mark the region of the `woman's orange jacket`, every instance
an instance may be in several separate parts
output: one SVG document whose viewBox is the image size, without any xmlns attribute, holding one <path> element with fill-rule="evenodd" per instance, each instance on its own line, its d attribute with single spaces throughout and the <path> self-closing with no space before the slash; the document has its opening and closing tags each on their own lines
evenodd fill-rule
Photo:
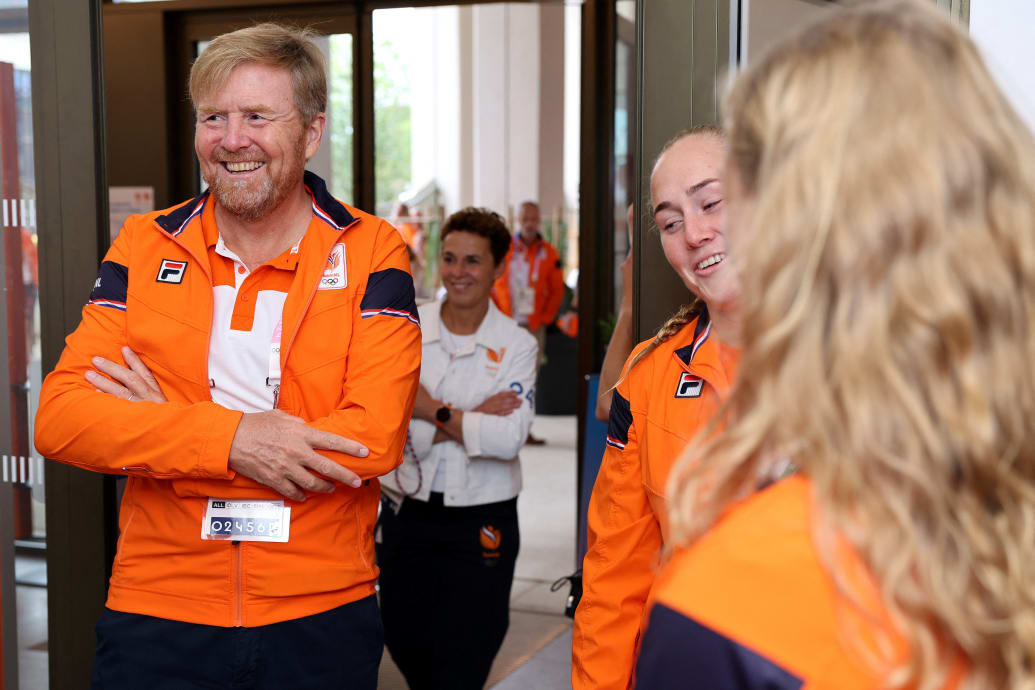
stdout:
<svg viewBox="0 0 1035 690">
<path fill-rule="evenodd" d="M 909 653 L 891 620 L 868 569 L 843 541 L 823 556 L 814 543 L 816 512 L 813 507 L 810 481 L 798 476 L 785 479 L 734 506 L 704 535 L 689 547 L 678 550 L 658 577 L 649 606 L 650 614 L 636 670 L 636 689 L 653 690 L 681 687 L 724 688 L 766 687 L 775 690 L 870 690 L 884 686 L 884 675 Z M 946 688 L 955 688 L 966 671 L 966 664 L 959 658 L 950 670 Z M 828 569 L 831 561 L 838 570 L 837 580 Z"/>
<path fill-rule="evenodd" d="M 595 484 L 588 511 L 588 549 L 583 566 L 583 596 L 577 608 L 574 628 L 572 683 L 575 690 L 625 690 L 631 683 L 646 603 L 654 581 L 663 542 L 665 506 L 664 492 L 670 469 L 693 436 L 710 420 L 727 394 L 735 376 L 739 352 L 716 341 L 706 310 L 630 370 L 628 362 L 613 396 L 604 458 Z M 647 340 L 634 348 L 630 361 L 649 344 Z"/>
<path fill-rule="evenodd" d="M 368 480 L 358 490 L 339 484 L 333 493 L 310 495 L 304 503 L 291 503 L 290 541 L 284 543 L 207 541 L 200 537 L 208 497 L 282 499 L 282 495 L 228 469 L 228 454 L 242 413 L 214 404 L 209 393 L 208 354 L 213 312 L 212 277 L 204 227 L 215 228 L 213 205 L 206 194 L 178 207 L 128 219 L 106 257 L 79 326 L 68 338 L 61 359 L 42 387 L 34 441 L 43 456 L 93 471 L 129 475 L 120 513 L 120 535 L 106 605 L 112 609 L 181 621 L 221 626 L 258 626 L 322 612 L 373 594 L 376 574 L 372 533 L 379 502 L 378 477 L 399 465 L 418 383 L 421 343 L 406 250 L 397 230 L 385 222 L 339 203 L 328 194 L 322 180 L 307 172 L 304 181 L 314 200 L 314 216 L 299 247 L 298 264 L 283 307 L 282 376 L 277 407 L 316 427 L 362 442 L 371 452 L 364 458 L 320 451 Z M 94 355 L 121 363 L 120 347 L 129 345 L 156 377 L 168 403 L 133 402 L 97 392 L 83 379 Z M 344 255 L 344 270 L 328 261 Z M 344 244 L 344 252 L 331 254 L 336 244 Z"/>
</svg>

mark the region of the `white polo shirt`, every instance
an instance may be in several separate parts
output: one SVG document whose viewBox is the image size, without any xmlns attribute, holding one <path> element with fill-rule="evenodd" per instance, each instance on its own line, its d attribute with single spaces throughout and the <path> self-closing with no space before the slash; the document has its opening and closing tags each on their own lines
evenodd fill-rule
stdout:
<svg viewBox="0 0 1035 690">
<path fill-rule="evenodd" d="M 283 307 L 297 268 L 299 247 L 304 237 L 290 250 L 250 271 L 235 253 L 226 246 L 222 237 L 218 236 L 214 244 L 210 244 L 210 260 L 212 268 L 214 307 L 208 361 L 211 397 L 214 402 L 224 407 L 249 413 L 275 409 L 275 396 L 279 392 L 281 324 Z"/>
<path fill-rule="evenodd" d="M 405 496 L 427 501 L 432 490 L 443 491 L 445 505 L 460 506 L 478 505 L 506 500 L 517 496 L 521 488 L 521 472 L 518 452 L 526 440 L 534 415 L 535 384 L 538 346 L 534 337 L 490 302 L 488 312 L 471 339 L 443 337 L 440 316 L 443 299 L 419 307 L 422 335 L 422 361 L 420 382 L 432 397 L 464 412 L 462 423 L 463 442 L 447 441 L 433 444 L 436 428 L 432 423 L 416 418 L 411 420 L 403 465 L 382 479 L 382 488 L 397 498 Z M 493 394 L 508 390 L 515 392 L 522 400 L 521 406 L 509 415 L 501 416 L 472 411 Z"/>
</svg>

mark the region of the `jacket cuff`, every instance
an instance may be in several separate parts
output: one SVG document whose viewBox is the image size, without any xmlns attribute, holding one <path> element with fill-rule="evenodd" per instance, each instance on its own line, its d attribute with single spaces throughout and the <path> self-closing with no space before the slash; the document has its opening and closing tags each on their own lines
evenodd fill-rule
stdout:
<svg viewBox="0 0 1035 690">
<path fill-rule="evenodd" d="M 196 470 L 196 476 L 215 479 L 233 479 L 237 473 L 229 468 L 229 453 L 243 414 L 239 411 L 229 409 L 215 403 L 211 403 L 205 413 L 208 433 L 200 449 Z"/>
<path fill-rule="evenodd" d="M 482 455 L 482 448 L 480 430 L 483 413 L 473 411 L 469 412 L 464 411 L 462 422 L 462 431 L 464 448 L 468 457 L 477 457 Z"/>
</svg>

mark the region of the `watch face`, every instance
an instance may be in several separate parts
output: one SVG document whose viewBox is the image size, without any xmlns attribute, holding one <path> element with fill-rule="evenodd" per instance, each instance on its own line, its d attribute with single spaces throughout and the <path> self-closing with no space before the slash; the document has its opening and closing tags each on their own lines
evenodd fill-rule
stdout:
<svg viewBox="0 0 1035 690">
<path fill-rule="evenodd" d="M 436 418 L 439 422 L 444 424 L 450 420 L 451 416 L 451 412 L 450 408 L 444 406 L 437 409 L 436 414 Z"/>
</svg>

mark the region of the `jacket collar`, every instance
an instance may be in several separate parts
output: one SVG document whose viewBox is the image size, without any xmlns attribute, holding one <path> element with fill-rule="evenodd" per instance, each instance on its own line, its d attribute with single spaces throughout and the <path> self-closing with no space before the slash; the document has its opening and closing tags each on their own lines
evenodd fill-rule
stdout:
<svg viewBox="0 0 1035 690">
<path fill-rule="evenodd" d="M 513 242 L 514 246 L 520 249 L 526 251 L 539 246 L 544 242 L 543 237 L 541 233 L 537 233 L 536 238 L 531 243 L 526 244 L 523 239 L 520 232 L 514 234 Z"/>
<path fill-rule="evenodd" d="M 302 181 L 312 196 L 315 213 L 338 228 L 343 229 L 355 220 L 346 207 L 329 194 L 324 181 L 318 175 L 306 170 Z M 192 219 L 203 211 L 210 198 L 210 191 L 207 190 L 200 195 L 164 215 L 158 216 L 155 220 L 160 227 L 172 236 L 178 236 Z"/>
<path fill-rule="evenodd" d="M 675 350 L 674 353 L 686 367 L 689 367 L 695 356 L 699 350 L 709 339 L 711 334 L 712 326 L 708 313 L 707 306 L 702 303 L 702 308 L 696 318 L 696 323 L 693 338 L 691 344 Z"/>
<path fill-rule="evenodd" d="M 303 182 L 312 194 L 315 210 L 319 216 L 322 211 L 340 230 L 354 222 L 355 218 L 349 213 L 348 209 L 330 194 L 323 179 L 309 171 L 305 171 Z"/>
<path fill-rule="evenodd" d="M 475 333 L 474 343 L 490 349 L 497 343 L 491 336 L 497 331 L 497 325 L 505 318 L 490 298 L 487 312 Z M 421 313 L 421 322 L 422 344 L 436 342 L 441 340 L 441 309 L 447 297 L 443 297 L 431 305 L 426 314 Z"/>
<path fill-rule="evenodd" d="M 706 307 L 702 304 L 702 309 L 696 320 L 693 337 L 690 344 L 674 350 L 673 354 L 679 362 L 684 370 L 709 382 L 718 392 L 721 398 L 725 398 L 732 386 L 738 365 L 739 355 L 736 351 L 732 352 L 712 334 L 712 324 Z"/>
</svg>

